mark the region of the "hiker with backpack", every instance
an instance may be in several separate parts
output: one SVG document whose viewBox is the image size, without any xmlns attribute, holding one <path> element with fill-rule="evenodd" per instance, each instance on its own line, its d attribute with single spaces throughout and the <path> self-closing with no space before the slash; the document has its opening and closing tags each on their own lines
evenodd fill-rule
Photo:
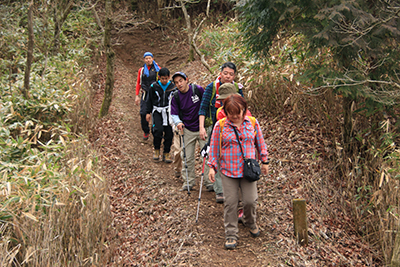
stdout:
<svg viewBox="0 0 400 267">
<path fill-rule="evenodd" d="M 166 163 L 171 163 L 172 161 L 170 153 L 173 137 L 172 127 L 170 124 L 168 116 L 169 111 L 169 100 L 176 86 L 170 80 L 170 71 L 166 68 L 161 68 L 158 73 L 159 79 L 158 81 L 152 83 L 148 91 L 148 97 L 146 103 L 146 121 L 148 122 L 152 121 L 153 144 L 154 148 L 153 160 L 158 162 L 160 158 L 160 149 L 162 140 L 164 138 L 162 160 Z"/>
<path fill-rule="evenodd" d="M 150 130 L 149 123 L 146 119 L 146 102 L 148 98 L 148 92 L 150 87 L 152 83 L 158 80 L 158 72 L 160 69 L 159 65 L 154 61 L 153 54 L 149 52 L 145 52 L 143 58 L 144 62 L 144 66 L 139 69 L 136 83 L 135 104 L 140 106 L 141 127 L 143 131 L 143 139 L 148 140 L 150 134 Z M 141 91 L 141 97 L 138 96 Z"/>
<path fill-rule="evenodd" d="M 235 94 L 239 95 L 235 86 L 231 83 L 225 83 L 219 87 L 219 95 L 216 100 L 220 102 L 221 106 L 217 109 L 216 116 L 216 120 L 218 121 L 226 117 L 226 115 L 224 111 L 223 106 L 225 102 L 228 97 Z M 238 209 L 238 221 L 242 223 L 243 223 L 243 207 L 241 197 L 239 198 Z M 248 109 L 246 115 L 247 116 L 251 117 L 252 115 L 251 113 Z"/>
<path fill-rule="evenodd" d="M 242 199 L 244 211 L 244 225 L 250 229 L 250 233 L 252 237 L 258 237 L 261 233 L 256 221 L 257 191 L 257 182 L 247 180 L 243 177 L 244 161 L 244 157 L 254 159 L 258 158 L 261 162 L 261 170 L 264 175 L 268 174 L 268 156 L 267 147 L 264 140 L 260 126 L 257 120 L 253 117 L 246 116 L 247 108 L 247 104 L 243 97 L 235 94 L 227 98 L 223 107 L 226 117 L 218 121 L 214 127 L 211 138 L 208 164 L 210 168 L 209 175 L 210 182 L 215 182 L 215 175 L 217 171 L 220 173 L 225 200 L 224 205 L 224 223 L 226 239 L 225 246 L 226 249 L 233 249 L 237 247 L 238 231 L 237 209 L 239 198 L 239 189 L 242 193 Z"/>
<path fill-rule="evenodd" d="M 205 90 L 201 86 L 193 84 L 189 84 L 189 80 L 185 73 L 181 72 L 177 72 L 172 77 L 172 79 L 178 89 L 173 95 L 173 99 L 171 101 L 171 116 L 177 129 L 183 135 L 181 135 L 183 147 L 183 155 L 182 157 L 185 169 L 182 169 L 182 177 L 184 182 L 181 190 L 192 190 L 195 185 L 195 153 L 196 143 L 199 143 L 200 147 L 204 146 L 206 142 L 200 138 L 199 131 L 199 118 L 198 114 L 202 97 Z M 207 185 L 212 183 L 210 181 L 206 181 Z"/>
<path fill-rule="evenodd" d="M 237 71 L 235 63 L 230 62 L 226 62 L 221 66 L 220 73 L 216 80 L 207 85 L 203 96 L 200 108 L 199 115 L 199 126 L 200 138 L 205 141 L 210 134 L 216 121 L 216 113 L 217 109 L 222 105 L 217 99 L 219 95 L 219 89 L 222 84 L 229 83 L 234 85 L 238 93 L 243 97 L 243 85 L 239 83 L 233 82 Z M 212 185 L 206 187 L 207 191 L 215 191 L 217 203 L 223 203 L 224 201 L 223 191 L 220 177 L 218 172 L 215 179 L 217 181 Z M 205 169 L 205 176 L 207 177 L 209 170 L 208 165 Z"/>
</svg>

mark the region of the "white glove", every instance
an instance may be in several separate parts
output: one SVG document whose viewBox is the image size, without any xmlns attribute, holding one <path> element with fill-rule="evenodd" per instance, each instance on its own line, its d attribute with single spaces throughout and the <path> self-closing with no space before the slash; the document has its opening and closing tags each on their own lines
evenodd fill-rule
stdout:
<svg viewBox="0 0 400 267">
<path fill-rule="evenodd" d="M 206 143 L 206 145 L 201 149 L 200 153 L 202 157 L 207 157 L 210 150 L 210 147 L 208 143 Z"/>
</svg>

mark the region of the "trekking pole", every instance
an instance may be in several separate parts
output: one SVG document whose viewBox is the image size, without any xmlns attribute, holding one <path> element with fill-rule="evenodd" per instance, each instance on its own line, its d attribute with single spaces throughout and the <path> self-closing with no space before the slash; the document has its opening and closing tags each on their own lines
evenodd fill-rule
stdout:
<svg viewBox="0 0 400 267">
<path fill-rule="evenodd" d="M 201 198 L 202 189 L 204 174 L 204 166 L 205 168 L 206 157 L 203 157 L 203 161 L 202 170 L 200 186 L 198 202 L 196 217 L 196 223 L 198 222 L 199 210 Z"/>
<path fill-rule="evenodd" d="M 185 143 L 184 140 L 184 134 L 182 134 L 182 144 L 184 159 L 186 174 L 187 181 L 187 185 L 188 195 L 192 194 L 190 192 L 189 180 L 188 173 L 188 169 L 186 157 Z"/>
</svg>

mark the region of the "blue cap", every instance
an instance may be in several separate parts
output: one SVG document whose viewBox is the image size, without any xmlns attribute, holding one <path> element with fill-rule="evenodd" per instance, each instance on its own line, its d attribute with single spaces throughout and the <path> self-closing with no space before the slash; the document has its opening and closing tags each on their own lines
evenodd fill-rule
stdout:
<svg viewBox="0 0 400 267">
<path fill-rule="evenodd" d="M 144 57 L 149 56 L 154 57 L 152 53 L 150 52 L 145 52 L 143 57 L 146 58 Z"/>
<path fill-rule="evenodd" d="M 173 81 L 176 76 L 180 76 L 184 78 L 186 81 L 187 77 L 186 74 L 182 72 L 177 72 L 173 74 L 172 79 Z"/>
</svg>

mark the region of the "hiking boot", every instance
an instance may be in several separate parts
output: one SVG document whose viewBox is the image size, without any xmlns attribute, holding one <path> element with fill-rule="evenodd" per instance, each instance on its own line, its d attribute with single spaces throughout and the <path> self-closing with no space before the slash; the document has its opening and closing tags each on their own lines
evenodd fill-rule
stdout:
<svg viewBox="0 0 400 267">
<path fill-rule="evenodd" d="M 256 237 L 260 236 L 260 231 L 257 225 L 256 226 L 251 228 L 250 231 L 251 236 L 255 238 Z"/>
<path fill-rule="evenodd" d="M 237 245 L 237 241 L 236 240 L 232 238 L 228 238 L 225 243 L 225 248 L 228 249 L 235 249 Z"/>
<path fill-rule="evenodd" d="M 143 136 L 143 140 L 148 140 L 150 133 L 144 133 Z"/>
<path fill-rule="evenodd" d="M 244 224 L 243 219 L 243 213 L 244 215 L 243 209 L 239 209 L 238 214 L 238 222 Z"/>
<path fill-rule="evenodd" d="M 172 163 L 172 161 L 170 153 L 163 153 L 163 161 L 166 163 Z"/>
<path fill-rule="evenodd" d="M 216 194 L 216 203 L 224 203 L 224 198 L 223 193 L 220 193 Z"/>
<path fill-rule="evenodd" d="M 155 161 L 159 161 L 160 154 L 160 150 L 159 149 L 157 150 L 158 149 L 154 150 L 153 159 Z"/>
<path fill-rule="evenodd" d="M 209 192 L 213 192 L 214 191 L 214 187 L 213 184 L 208 185 L 206 186 L 206 190 Z"/>
</svg>

